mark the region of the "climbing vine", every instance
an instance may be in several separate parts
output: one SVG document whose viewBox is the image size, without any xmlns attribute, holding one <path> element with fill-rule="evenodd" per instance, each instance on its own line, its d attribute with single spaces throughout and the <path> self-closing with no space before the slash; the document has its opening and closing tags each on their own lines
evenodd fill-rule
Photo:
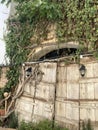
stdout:
<svg viewBox="0 0 98 130">
<path fill-rule="evenodd" d="M 59 24 L 58 22 L 58 32 L 57 34 L 60 40 L 64 40 L 68 41 L 69 40 L 73 41 L 77 41 L 81 44 L 83 44 L 87 49 L 94 49 L 96 48 L 96 44 L 98 41 L 97 36 L 98 38 L 98 22 L 97 24 L 98 18 L 98 10 L 97 3 L 93 3 L 93 1 L 91 0 L 82 0 L 84 1 L 74 0 L 76 1 L 71 0 L 70 3 L 66 4 L 66 1 L 65 4 L 63 6 L 64 15 L 63 16 L 63 20 L 60 20 Z M 88 47 L 90 46 L 91 48 Z"/>
<path fill-rule="evenodd" d="M 91 0 L 27 0 L 13 0 L 18 3 L 16 6 L 16 13 L 14 17 L 10 17 L 7 22 L 8 28 L 8 32 L 6 36 L 5 35 L 7 57 L 8 56 L 10 60 L 10 69 L 7 74 L 8 82 L 5 87 L 7 89 L 15 87 L 18 84 L 19 80 L 20 71 L 22 63 L 26 61 L 28 56 L 30 52 L 30 50 L 26 49 L 26 48 L 34 43 L 40 44 L 42 40 L 47 38 L 47 36 L 49 29 L 49 25 L 54 24 L 56 27 L 56 36 L 59 42 L 71 41 L 75 41 L 79 42 L 80 46 L 82 44 L 84 48 L 86 48 L 87 51 L 92 50 L 96 50 L 98 46 L 98 1 L 96 0 L 95 1 Z M 30 42 L 30 40 L 33 36 L 33 43 Z M 11 2 L 11 0 L 8 0 L 7 4 Z M 2 0 L 2 3 L 7 1 L 6 0 Z"/>
</svg>

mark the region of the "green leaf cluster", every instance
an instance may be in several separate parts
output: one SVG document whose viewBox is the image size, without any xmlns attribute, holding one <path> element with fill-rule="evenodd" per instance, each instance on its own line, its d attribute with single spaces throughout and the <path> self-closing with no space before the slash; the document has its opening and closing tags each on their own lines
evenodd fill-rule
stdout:
<svg viewBox="0 0 98 130">
<path fill-rule="evenodd" d="M 74 0 L 70 0 L 70 3 L 69 1 L 63 2 L 66 4 L 63 4 L 63 12 L 64 10 L 63 16 L 59 23 L 58 22 L 57 34 L 60 40 L 63 41 L 63 40 L 70 41 L 78 41 L 81 45 L 81 43 L 88 49 L 95 49 L 98 41 L 98 31 L 97 33 L 98 27 L 98 23 L 96 22 L 95 22 L 98 17 L 98 8 L 97 4 L 95 4 L 93 0 L 82 0 L 81 2 L 78 0 L 72 1 Z M 90 48 L 89 46 L 90 44 Z"/>
<path fill-rule="evenodd" d="M 33 24 L 37 24 L 38 21 L 39 23 L 41 19 L 47 20 L 50 21 L 57 21 L 61 16 L 60 17 L 61 11 L 61 6 L 59 6 L 59 4 L 46 1 L 42 0 L 44 1 L 39 0 L 33 1 L 29 0 L 28 2 L 24 1 L 21 3 L 20 2 L 17 8 L 18 12 L 16 12 L 20 14 L 19 17 L 21 21 L 22 19 L 24 23 L 25 22 L 28 21 L 32 23 Z M 25 19 L 25 21 L 24 20 Z"/>
<path fill-rule="evenodd" d="M 57 124 L 54 124 L 53 126 L 53 122 L 48 120 L 43 120 L 45 121 L 40 121 L 39 123 L 35 123 L 29 122 L 27 123 L 24 121 L 21 122 L 19 127 L 18 130 L 69 130 L 66 128 L 61 127 Z"/>
</svg>

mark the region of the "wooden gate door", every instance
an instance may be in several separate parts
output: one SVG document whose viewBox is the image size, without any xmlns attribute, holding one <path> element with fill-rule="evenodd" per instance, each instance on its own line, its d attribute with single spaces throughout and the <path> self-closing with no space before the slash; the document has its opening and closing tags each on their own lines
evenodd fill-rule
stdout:
<svg viewBox="0 0 98 130">
<path fill-rule="evenodd" d="M 39 78 L 39 83 L 35 84 L 35 80 L 31 78 L 25 85 L 23 89 L 24 89 L 24 92 L 22 96 L 17 100 L 16 105 L 16 111 L 18 111 L 20 120 L 33 121 L 38 121 L 46 118 L 50 119 L 54 119 L 56 121 L 61 124 L 63 124 L 71 130 L 79 130 L 80 125 L 81 127 L 81 122 L 90 119 L 92 124 L 94 128 L 94 130 L 98 130 L 98 115 L 97 117 L 98 109 L 98 64 L 97 62 L 93 62 L 89 63 L 85 62 L 86 71 L 86 75 L 82 78 L 79 72 L 79 65 L 75 64 L 66 65 L 64 62 L 60 63 L 44 62 L 46 63 L 39 63 L 38 66 L 39 71 L 36 72 L 42 72 L 42 79 L 40 79 L 40 74 L 41 73 L 37 73 L 37 78 Z M 30 66 L 32 67 L 32 71 L 36 65 L 34 64 Z"/>
<path fill-rule="evenodd" d="M 58 64 L 58 69 L 57 81 L 56 100 L 55 111 L 56 109 L 55 118 L 56 121 L 66 125 L 70 130 L 78 130 L 82 128 L 82 123 L 88 121 L 88 119 L 90 119 L 92 127 L 96 130 L 98 129 L 98 62 L 94 62 L 96 61 L 92 62 L 84 62 L 84 64 L 86 68 L 86 73 L 84 77 L 81 76 L 79 72 L 79 67 L 77 64 L 65 65 L 65 63 L 62 63 Z"/>
<path fill-rule="evenodd" d="M 89 119 L 90 119 L 92 127 L 95 129 L 93 130 L 98 130 L 98 62 L 93 61 L 95 62 L 90 61 L 92 62 L 85 63 L 86 71 L 85 77 L 80 77 L 79 81 L 80 91 L 80 117 L 79 116 L 80 120 L 81 125 L 83 121 L 85 122 Z"/>
<path fill-rule="evenodd" d="M 79 130 L 79 69 L 78 65 L 75 64 L 67 65 L 64 63 L 59 63 L 58 65 L 58 69 L 57 82 L 56 99 L 56 103 L 55 108 L 56 112 L 55 113 L 55 120 L 60 123 L 65 125 L 65 126 L 71 130 Z"/>
<path fill-rule="evenodd" d="M 54 101 L 55 95 L 56 77 L 57 63 L 53 63 L 45 62 L 47 63 L 43 63 L 35 64 L 35 63 L 30 65 L 29 67 L 32 67 L 32 75 L 29 81 L 25 84 L 24 89 L 23 95 L 17 100 L 16 108 L 16 112 L 17 110 L 19 114 L 19 119 L 22 120 L 31 121 L 35 122 L 39 121 L 43 119 L 50 119 L 52 120 L 54 116 Z M 28 69 L 28 66 L 27 67 Z M 38 68 L 35 68 L 36 67 Z"/>
</svg>

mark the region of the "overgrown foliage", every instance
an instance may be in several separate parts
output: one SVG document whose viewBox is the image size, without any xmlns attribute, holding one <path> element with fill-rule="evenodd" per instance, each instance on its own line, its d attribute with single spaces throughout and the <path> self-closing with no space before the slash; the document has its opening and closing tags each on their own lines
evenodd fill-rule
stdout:
<svg viewBox="0 0 98 130">
<path fill-rule="evenodd" d="M 93 127 L 92 127 L 90 119 L 88 121 L 84 122 L 83 121 L 82 128 L 84 130 L 93 130 Z"/>
<path fill-rule="evenodd" d="M 8 117 L 0 121 L 0 125 L 1 127 L 12 128 L 17 129 L 18 127 L 18 116 L 13 112 L 14 113 L 10 113 L 12 114 Z"/>
<path fill-rule="evenodd" d="M 27 123 L 23 121 L 21 122 L 19 127 L 18 130 L 69 130 L 66 128 L 60 127 L 60 126 L 56 124 L 53 126 L 53 122 L 52 122 L 48 120 L 44 120 L 46 121 L 42 121 L 38 123 L 33 123 L 31 122 Z"/>
<path fill-rule="evenodd" d="M 98 43 L 98 1 L 96 0 L 81 0 L 83 1 L 77 0 L 60 0 L 62 1 L 56 0 L 13 0 L 19 4 L 16 7 L 16 14 L 14 17 L 10 17 L 7 24 L 8 26 L 8 32 L 6 36 L 5 35 L 6 44 L 6 48 L 7 56 L 9 57 L 11 66 L 9 71 L 7 75 L 8 81 L 5 88 L 9 91 L 11 91 L 8 89 L 15 87 L 18 83 L 19 82 L 20 68 L 21 64 L 26 61 L 30 52 L 31 51 L 27 49 L 26 50 L 27 46 L 31 45 L 30 39 L 33 37 L 33 43 L 35 43 L 40 44 L 42 40 L 47 38 L 47 36 L 49 29 L 49 25 L 53 24 L 54 25 L 56 26 L 56 34 L 58 41 L 58 43 L 62 41 L 62 42 L 69 41 L 78 41 L 81 46 L 81 44 L 86 48 L 87 52 L 89 50 L 93 50 L 97 49 Z M 8 0 L 7 4 L 11 2 L 11 0 Z M 2 0 L 2 3 L 7 1 L 6 0 Z"/>
</svg>

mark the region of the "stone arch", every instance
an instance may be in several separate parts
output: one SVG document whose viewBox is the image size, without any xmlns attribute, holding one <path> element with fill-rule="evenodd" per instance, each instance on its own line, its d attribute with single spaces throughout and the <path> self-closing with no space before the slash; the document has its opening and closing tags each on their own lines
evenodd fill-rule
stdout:
<svg viewBox="0 0 98 130">
<path fill-rule="evenodd" d="M 32 60 L 38 60 L 42 57 L 50 52 L 60 49 L 68 48 L 71 49 L 77 49 L 80 47 L 75 43 L 74 45 L 74 42 L 68 42 L 70 43 L 65 43 L 55 44 L 51 45 L 53 44 L 45 46 L 44 45 L 41 47 L 36 48 L 37 51 L 34 52 L 32 56 Z"/>
</svg>

